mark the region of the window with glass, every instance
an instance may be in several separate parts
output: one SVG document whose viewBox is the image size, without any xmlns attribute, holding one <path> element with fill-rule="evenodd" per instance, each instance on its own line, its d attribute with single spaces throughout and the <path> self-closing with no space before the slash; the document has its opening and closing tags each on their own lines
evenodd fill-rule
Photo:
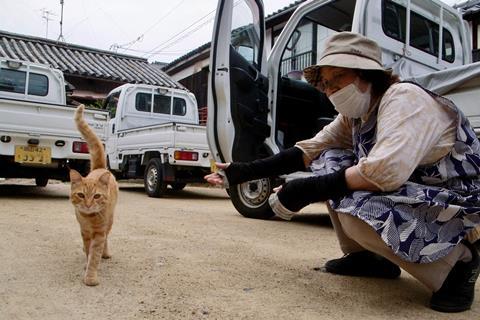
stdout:
<svg viewBox="0 0 480 320">
<path fill-rule="evenodd" d="M 351 31 L 356 1 L 348 0 L 331 1 L 326 4 L 311 11 L 299 22 L 288 43 L 282 56 L 280 69 L 282 76 L 288 75 L 290 77 L 298 78 L 304 68 L 316 63 L 317 58 L 316 53 L 323 51 L 324 40 L 332 34 L 336 32 L 345 31 Z"/>
<path fill-rule="evenodd" d="M 137 111 L 146 112 L 151 112 L 151 98 L 152 98 L 150 93 L 138 93 L 136 94 L 135 103 L 135 107 Z"/>
<path fill-rule="evenodd" d="M 146 112 L 152 112 L 156 114 L 172 114 L 171 110 L 172 108 L 172 100 L 170 95 L 156 94 L 153 95 L 153 110 L 152 107 L 152 93 L 136 93 L 135 103 L 135 107 L 137 111 Z M 185 115 L 186 111 L 186 105 L 184 100 L 183 102 L 177 100 L 183 100 L 179 98 L 174 98 L 173 115 Z"/>
<path fill-rule="evenodd" d="M 108 111 L 111 118 L 115 118 L 117 109 L 120 92 L 115 92 L 107 97 L 105 105 L 105 109 Z"/>
<path fill-rule="evenodd" d="M 186 107 L 186 100 L 178 97 L 174 97 L 173 102 L 173 115 L 180 116 L 184 116 L 186 113 L 187 108 Z"/>
<path fill-rule="evenodd" d="M 439 24 L 415 12 L 411 11 L 410 16 L 410 40 L 409 45 L 434 56 L 438 56 L 439 42 L 440 37 L 439 32 L 440 27 Z M 402 1 L 388 0 L 384 0 L 382 7 L 382 26 L 384 33 L 388 36 L 401 42 L 406 42 L 406 7 L 402 5 Z M 444 27 L 442 30 L 442 60 L 452 63 L 455 59 L 455 49 L 453 35 Z M 445 14 L 448 18 L 448 13 Z"/>
<path fill-rule="evenodd" d="M 27 72 L 15 70 L 0 68 L 0 91 L 10 92 L 24 94 L 26 87 L 26 80 Z M 35 73 L 29 73 L 28 94 L 32 95 L 41 96 L 46 96 L 48 93 L 49 84 L 48 81 L 48 77 L 44 75 Z"/>
<path fill-rule="evenodd" d="M 31 95 L 42 96 L 46 96 L 48 93 L 48 77 L 42 74 L 30 73 L 29 76 L 28 94 Z"/>
<path fill-rule="evenodd" d="M 170 96 L 154 94 L 154 107 L 153 112 L 156 113 L 166 114 L 170 114 L 171 102 L 171 98 Z"/>
<path fill-rule="evenodd" d="M 259 15 L 258 10 L 251 11 L 248 2 L 241 0 L 235 2 L 233 10 L 232 20 L 231 41 L 232 47 L 245 59 L 260 68 L 261 50 L 261 32 L 259 24 Z"/>
</svg>

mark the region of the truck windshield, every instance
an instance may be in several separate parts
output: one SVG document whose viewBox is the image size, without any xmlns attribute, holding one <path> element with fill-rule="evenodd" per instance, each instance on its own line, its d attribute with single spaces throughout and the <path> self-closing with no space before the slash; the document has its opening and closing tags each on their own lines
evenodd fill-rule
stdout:
<svg viewBox="0 0 480 320">
<path fill-rule="evenodd" d="M 343 31 L 351 31 L 356 0 L 338 0 L 329 2 L 325 5 L 315 9 L 304 16 L 300 21 L 292 35 L 290 40 L 282 56 L 280 69 L 282 76 L 290 75 L 293 77 L 298 77 L 300 71 L 309 66 L 316 63 L 317 59 L 317 52 L 322 52 L 323 48 L 324 40 L 333 33 Z"/>
</svg>

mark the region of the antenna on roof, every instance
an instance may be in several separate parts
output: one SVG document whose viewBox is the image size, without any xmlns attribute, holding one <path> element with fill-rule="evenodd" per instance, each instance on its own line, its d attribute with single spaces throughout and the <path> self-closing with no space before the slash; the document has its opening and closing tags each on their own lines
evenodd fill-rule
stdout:
<svg viewBox="0 0 480 320">
<path fill-rule="evenodd" d="M 42 17 L 46 22 L 46 33 L 45 38 L 48 38 L 48 25 L 49 21 L 53 20 L 54 19 L 50 18 L 50 15 L 56 15 L 51 11 L 47 10 L 44 8 L 41 9 L 42 13 Z"/>
<path fill-rule="evenodd" d="M 58 41 L 65 42 L 65 39 L 63 35 L 63 14 L 64 0 L 60 0 L 61 10 L 60 28 L 60 34 L 57 40 Z"/>
</svg>

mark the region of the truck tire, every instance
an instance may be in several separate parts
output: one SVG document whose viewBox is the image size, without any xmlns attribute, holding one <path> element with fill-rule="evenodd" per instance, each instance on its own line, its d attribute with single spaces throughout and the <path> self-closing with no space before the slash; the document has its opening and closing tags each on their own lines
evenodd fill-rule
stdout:
<svg viewBox="0 0 480 320">
<path fill-rule="evenodd" d="M 187 183 L 174 182 L 176 183 L 171 183 L 170 185 L 172 189 L 172 190 L 177 191 L 183 190 L 185 188 L 186 184 Z"/>
<path fill-rule="evenodd" d="M 229 194 L 232 202 L 237 211 L 245 217 L 257 219 L 268 219 L 274 216 L 274 214 L 269 205 L 268 200 L 273 188 L 273 184 L 270 178 L 255 180 L 243 183 L 229 188 Z"/>
<path fill-rule="evenodd" d="M 144 174 L 144 183 L 145 191 L 149 197 L 162 197 L 165 193 L 167 188 L 167 184 L 163 181 L 162 166 L 160 159 L 156 158 L 152 158 L 147 164 Z"/>
<path fill-rule="evenodd" d="M 41 187 L 45 187 L 48 183 L 49 179 L 48 178 L 38 177 L 36 179 L 35 177 L 35 182 L 36 186 Z"/>
</svg>

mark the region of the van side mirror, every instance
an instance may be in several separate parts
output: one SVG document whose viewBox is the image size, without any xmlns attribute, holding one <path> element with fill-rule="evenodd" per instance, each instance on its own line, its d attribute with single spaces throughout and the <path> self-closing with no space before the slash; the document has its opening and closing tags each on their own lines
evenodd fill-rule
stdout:
<svg viewBox="0 0 480 320">
<path fill-rule="evenodd" d="M 297 29 L 293 32 L 293 33 L 289 42 L 291 43 L 285 48 L 289 51 L 292 51 L 296 46 L 301 37 L 301 31 Z"/>
</svg>

